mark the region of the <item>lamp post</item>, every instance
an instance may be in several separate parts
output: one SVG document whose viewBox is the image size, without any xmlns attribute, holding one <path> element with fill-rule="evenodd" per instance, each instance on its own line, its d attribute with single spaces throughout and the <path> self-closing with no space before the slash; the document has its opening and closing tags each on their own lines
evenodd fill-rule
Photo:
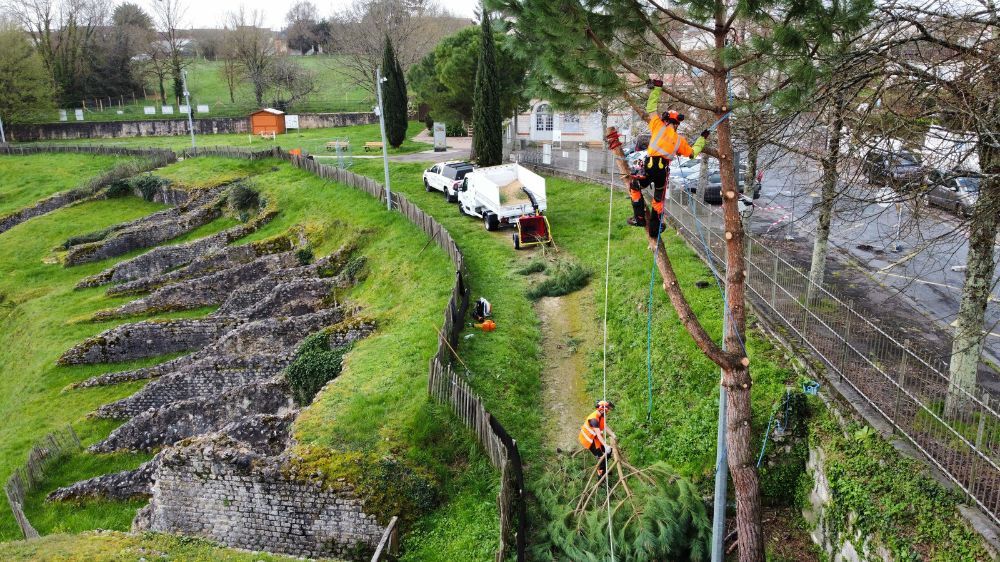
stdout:
<svg viewBox="0 0 1000 562">
<path fill-rule="evenodd" d="M 392 209 L 390 182 L 387 155 L 387 140 L 385 127 L 382 88 L 382 84 L 388 80 L 381 75 L 381 67 L 376 68 L 376 88 L 378 105 L 377 110 L 379 118 L 382 143 L 384 178 L 386 193 L 386 201 L 388 210 Z"/>
<path fill-rule="evenodd" d="M 195 134 L 193 126 L 192 110 L 190 100 L 189 92 L 186 81 L 186 70 L 183 70 L 181 74 L 182 75 L 183 95 L 184 95 L 187 108 L 187 113 L 189 126 L 189 130 L 191 135 L 191 145 L 193 149 L 196 148 L 195 139 Z"/>
</svg>

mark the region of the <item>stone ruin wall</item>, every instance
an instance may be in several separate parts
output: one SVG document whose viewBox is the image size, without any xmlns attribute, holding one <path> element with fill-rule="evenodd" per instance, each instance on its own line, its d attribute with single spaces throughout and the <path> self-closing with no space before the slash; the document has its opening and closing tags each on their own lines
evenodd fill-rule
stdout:
<svg viewBox="0 0 1000 562">
<path fill-rule="evenodd" d="M 264 457 L 232 441 L 201 439 L 167 451 L 155 473 L 151 503 L 137 517 L 132 530 L 149 530 L 203 536 L 234 547 L 312 557 L 336 557 L 348 559 L 371 556 L 385 529 L 374 516 L 365 513 L 363 504 L 346 485 L 343 490 L 331 490 L 288 473 L 289 468 L 284 457 Z"/>
</svg>

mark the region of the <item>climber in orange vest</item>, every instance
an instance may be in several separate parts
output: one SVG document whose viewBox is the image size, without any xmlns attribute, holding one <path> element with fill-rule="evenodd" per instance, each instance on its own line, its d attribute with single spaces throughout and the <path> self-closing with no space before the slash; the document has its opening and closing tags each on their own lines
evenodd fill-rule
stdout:
<svg viewBox="0 0 1000 562">
<path fill-rule="evenodd" d="M 607 412 L 614 409 L 614 404 L 608 401 L 602 400 L 595 403 L 595 411 L 589 415 L 581 427 L 578 437 L 579 441 L 584 448 L 588 450 L 599 460 L 598 475 L 602 477 L 607 467 L 607 458 L 611 453 L 611 449 L 605 441 L 605 435 L 613 439 L 618 439 L 615 434 L 606 424 L 605 416 Z"/>
<path fill-rule="evenodd" d="M 637 226 L 646 226 L 650 238 L 657 238 L 659 234 L 664 200 L 669 172 L 670 161 L 678 154 L 690 158 L 697 157 L 703 149 L 710 132 L 706 128 L 692 146 L 682 137 L 678 135 L 676 129 L 684 119 L 684 115 L 672 110 L 658 114 L 656 110 L 661 96 L 663 84 L 661 80 L 649 80 L 646 85 L 652 89 L 644 111 L 640 116 L 649 123 L 651 136 L 644 165 L 643 175 L 639 176 L 633 175 L 633 180 L 630 186 L 630 194 L 633 204 L 634 216 L 628 220 L 629 224 Z M 646 220 L 646 211 L 641 189 L 653 185 L 652 211 Z"/>
</svg>

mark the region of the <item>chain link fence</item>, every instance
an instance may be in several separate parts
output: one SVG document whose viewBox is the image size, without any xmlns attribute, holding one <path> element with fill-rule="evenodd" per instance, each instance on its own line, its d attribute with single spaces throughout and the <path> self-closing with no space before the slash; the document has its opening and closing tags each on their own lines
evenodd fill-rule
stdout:
<svg viewBox="0 0 1000 562">
<path fill-rule="evenodd" d="M 832 378 L 851 387 L 866 404 L 881 415 L 996 522 L 1000 525 L 1000 468 L 997 457 L 1000 450 L 1000 419 L 996 397 L 980 389 L 970 392 L 951 384 L 946 363 L 921 353 L 918 347 L 892 337 L 835 291 L 812 283 L 807 273 L 796 268 L 758 237 L 746 236 L 747 296 L 759 314 L 791 343 L 809 351 Z M 697 197 L 679 189 L 672 189 L 664 209 L 670 221 L 702 257 L 720 272 L 725 270 L 726 244 L 721 216 Z M 606 184 L 610 181 L 608 150 L 584 146 L 569 150 L 534 148 L 512 152 L 511 159 L 551 173 Z"/>
</svg>

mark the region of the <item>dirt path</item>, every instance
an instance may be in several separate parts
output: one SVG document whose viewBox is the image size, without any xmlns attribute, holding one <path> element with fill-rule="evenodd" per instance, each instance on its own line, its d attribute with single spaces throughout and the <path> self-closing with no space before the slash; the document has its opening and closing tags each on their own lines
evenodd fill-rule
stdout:
<svg viewBox="0 0 1000 562">
<path fill-rule="evenodd" d="M 593 405 L 587 393 L 584 376 L 587 370 L 587 350 L 594 349 L 599 345 L 599 334 L 589 309 L 593 300 L 592 289 L 588 288 L 565 296 L 541 298 L 535 306 L 542 324 L 542 342 L 544 369 L 542 380 L 544 404 L 546 411 L 546 429 L 547 441 L 551 446 L 570 449 L 578 446 L 576 436 L 582 422 L 590 412 Z"/>
</svg>

